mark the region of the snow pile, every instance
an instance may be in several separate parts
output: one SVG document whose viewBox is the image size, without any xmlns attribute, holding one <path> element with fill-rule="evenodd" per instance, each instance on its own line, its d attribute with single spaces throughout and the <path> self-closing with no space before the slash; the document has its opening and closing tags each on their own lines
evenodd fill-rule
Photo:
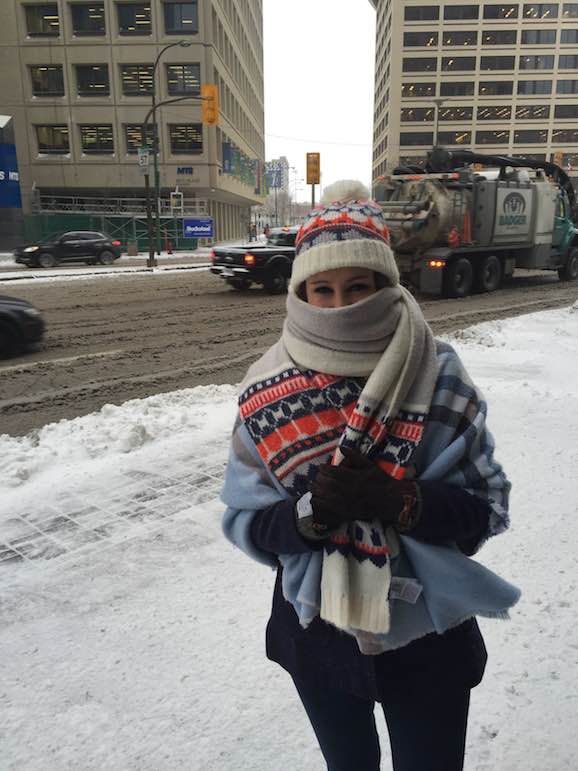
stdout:
<svg viewBox="0 0 578 771">
<path fill-rule="evenodd" d="M 52 474 L 85 466 L 90 461 L 126 453 L 132 453 L 145 445 L 177 437 L 195 436 L 196 442 L 203 443 L 210 433 L 228 431 L 232 423 L 236 400 L 236 388 L 230 385 L 218 386 L 210 385 L 150 397 L 143 400 L 131 400 L 120 406 L 104 405 L 99 412 L 71 420 L 64 420 L 46 426 L 23 437 L 0 435 L 0 492 L 7 487 L 15 487 L 32 481 L 39 473 Z"/>
<path fill-rule="evenodd" d="M 11 771 L 135 769 L 142 771 L 274 771 L 284 767 L 315 771 L 324 767 L 312 733 L 288 676 L 264 657 L 264 629 L 270 606 L 274 575 L 225 543 L 220 530 L 221 505 L 216 498 L 199 503 L 136 538 L 105 549 L 97 544 L 72 562 L 43 564 L 22 573 L 5 566 L 5 588 L 0 593 L 0 667 L 2 715 L 2 768 Z M 472 771 L 561 771 L 577 767 L 578 656 L 576 543 L 578 539 L 578 303 L 571 309 L 551 311 L 483 325 L 449 338 L 489 401 L 489 425 L 496 439 L 498 456 L 513 482 L 510 531 L 486 544 L 478 559 L 520 587 L 524 593 L 509 622 L 482 621 L 490 662 L 483 682 L 472 694 L 466 765 Z M 155 469 L 181 480 L 212 459 L 224 460 L 235 410 L 234 387 L 208 387 L 136 401 L 76 420 L 58 423 L 24 439 L 0 438 L 0 456 L 15 485 L 0 496 L 0 530 L 31 503 L 56 506 L 59 492 L 97 493 L 105 503 L 126 469 Z M 384 719 L 377 714 L 386 771 L 391 768 Z M 17 466 L 26 470 L 27 478 L 14 480 Z"/>
</svg>

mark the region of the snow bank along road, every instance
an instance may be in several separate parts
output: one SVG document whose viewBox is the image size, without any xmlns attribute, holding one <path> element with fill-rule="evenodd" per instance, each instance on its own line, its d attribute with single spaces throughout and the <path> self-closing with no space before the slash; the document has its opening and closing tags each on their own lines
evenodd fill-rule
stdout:
<svg viewBox="0 0 578 771">
<path fill-rule="evenodd" d="M 12 294 L 31 301 L 44 313 L 48 328 L 45 341 L 37 351 L 0 363 L 0 433 L 21 434 L 56 420 L 87 414 L 108 403 L 120 404 L 127 400 L 203 384 L 237 383 L 251 361 L 278 337 L 284 314 L 284 297 L 267 296 L 259 287 L 238 294 L 206 271 L 105 276 L 80 280 L 51 279 L 0 284 L 0 294 Z M 578 297 L 578 284 L 561 284 L 555 274 L 542 273 L 514 278 L 501 291 L 460 300 L 421 299 L 426 317 L 438 335 L 479 322 L 569 305 Z"/>
</svg>

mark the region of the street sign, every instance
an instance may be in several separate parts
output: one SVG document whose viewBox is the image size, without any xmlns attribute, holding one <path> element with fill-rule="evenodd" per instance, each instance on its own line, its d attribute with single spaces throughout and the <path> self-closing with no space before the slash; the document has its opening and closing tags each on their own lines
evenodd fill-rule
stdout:
<svg viewBox="0 0 578 771">
<path fill-rule="evenodd" d="M 142 148 L 138 148 L 138 164 L 141 174 L 145 175 L 149 173 L 150 156 L 150 152 L 149 148 L 144 148 L 140 147 Z"/>
<path fill-rule="evenodd" d="M 188 218 L 183 220 L 183 234 L 184 238 L 214 238 L 213 218 Z"/>
<path fill-rule="evenodd" d="M 307 179 L 307 184 L 312 185 L 320 184 L 320 153 L 306 153 Z"/>
</svg>

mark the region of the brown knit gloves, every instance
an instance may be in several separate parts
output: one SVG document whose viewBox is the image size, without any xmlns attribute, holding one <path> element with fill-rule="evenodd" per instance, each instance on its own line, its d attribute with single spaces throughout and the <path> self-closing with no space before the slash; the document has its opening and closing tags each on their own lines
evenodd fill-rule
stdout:
<svg viewBox="0 0 578 771">
<path fill-rule="evenodd" d="M 418 485 L 415 481 L 397 480 L 384 473 L 374 462 L 354 449 L 341 448 L 344 458 L 340 465 L 336 466 L 325 464 L 319 467 L 316 478 L 311 486 L 311 507 L 313 514 L 313 527 L 318 534 L 333 530 L 342 524 L 357 520 L 368 521 L 379 520 L 386 525 L 392 525 L 401 533 L 406 533 L 412 530 L 419 520 L 421 511 L 421 499 Z"/>
</svg>

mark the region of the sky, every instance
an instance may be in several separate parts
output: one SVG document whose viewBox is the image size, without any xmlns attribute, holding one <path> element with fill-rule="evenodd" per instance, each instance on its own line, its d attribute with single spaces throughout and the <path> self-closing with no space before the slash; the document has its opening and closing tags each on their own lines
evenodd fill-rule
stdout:
<svg viewBox="0 0 578 771">
<path fill-rule="evenodd" d="M 358 179 L 370 187 L 372 146 L 375 32 L 375 12 L 368 0 L 293 0 L 289 3 L 278 0 L 264 0 L 264 51 L 266 160 L 285 155 L 297 172 L 291 172 L 291 194 L 297 186 L 297 200 L 310 200 L 310 188 L 304 183 L 306 152 L 321 152 L 321 187 L 340 179 Z"/>
</svg>

